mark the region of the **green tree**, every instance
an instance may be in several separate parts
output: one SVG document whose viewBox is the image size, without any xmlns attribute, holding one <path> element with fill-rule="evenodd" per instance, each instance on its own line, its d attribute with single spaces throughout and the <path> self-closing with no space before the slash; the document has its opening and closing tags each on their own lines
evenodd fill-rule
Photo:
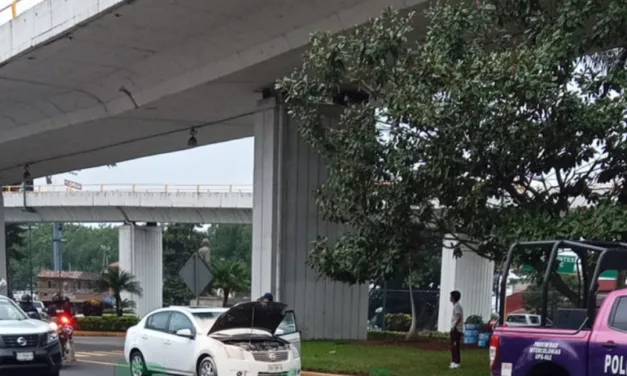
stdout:
<svg viewBox="0 0 627 376">
<path fill-rule="evenodd" d="M 212 262 L 211 269 L 213 276 L 213 280 L 211 287 L 214 295 L 218 295 L 217 289 L 218 291 L 219 289 L 223 299 L 222 303 L 225 308 L 228 304 L 229 294 L 236 292 L 247 292 L 250 288 L 250 269 L 246 267 L 245 263 L 239 260 L 227 259 L 213 259 Z"/>
<path fill-rule="evenodd" d="M 118 261 L 118 232 L 117 227 L 107 225 L 98 227 L 66 224 L 63 227 L 63 264 L 64 270 L 77 270 L 91 272 L 102 272 L 107 266 L 106 264 Z M 30 249 L 28 243 L 28 234 L 26 226 L 22 226 L 21 243 L 15 248 L 23 256 L 18 260 L 12 260 L 10 266 L 13 286 L 17 289 L 26 289 L 30 282 L 31 275 L 36 276 L 41 269 L 53 269 L 52 238 L 52 224 L 40 224 L 31 226 L 31 236 Z M 32 270 L 29 269 L 32 260 Z"/>
<path fill-rule="evenodd" d="M 531 313 L 540 314 L 542 309 L 542 290 L 541 283 L 536 283 L 531 284 L 523 293 L 523 302 L 525 310 Z M 572 303 L 563 295 L 552 286 L 550 286 L 548 293 L 548 300 L 547 304 L 549 312 L 553 312 L 557 309 L 562 308 L 572 308 Z M 563 281 L 571 290 L 576 291 L 584 288 L 582 281 L 575 276 L 562 276 Z"/>
<path fill-rule="evenodd" d="M 102 278 L 100 281 L 100 287 L 104 290 L 111 290 L 116 301 L 116 314 L 121 317 L 123 315 L 124 303 L 121 297 L 121 292 L 126 292 L 140 296 L 142 295 L 142 288 L 133 275 L 125 271 L 119 270 L 119 268 L 109 268 L 102 274 Z"/>
<path fill-rule="evenodd" d="M 277 83 L 292 116 L 300 123 L 302 138 L 322 156 L 328 167 L 328 181 L 318 190 L 318 206 L 325 219 L 349 225 L 353 231 L 332 245 L 322 238 L 315 243 L 309 260 L 320 274 L 350 283 L 390 278 L 400 271 L 410 276 L 431 249 L 424 246 L 432 234 L 450 234 L 483 257 L 499 260 L 507 246 L 516 240 L 559 238 L 615 240 L 627 233 L 626 199 L 627 149 L 625 139 L 626 81 L 627 2 L 592 0 L 547 1 L 487 0 L 476 6 L 466 2 L 437 2 L 418 23 L 427 25 L 424 37 L 413 43 L 412 15 L 402 16 L 391 10 L 366 25 L 341 35 L 315 34 L 301 68 Z M 572 302 L 580 299 L 555 272 L 551 274 L 552 285 Z M 543 270 L 547 249 L 541 257 L 521 251 L 517 261 Z M 338 124 L 330 128 L 322 116 L 332 110 L 342 113 Z M 589 207 L 573 210 L 571 203 L 582 196 Z M 594 190 L 596 183 L 613 183 L 607 191 Z"/>
<path fill-rule="evenodd" d="M 218 258 L 237 260 L 243 262 L 250 270 L 252 251 L 252 225 L 224 224 L 214 224 L 208 230 L 208 237 L 210 241 L 211 254 L 213 258 Z"/>
<path fill-rule="evenodd" d="M 165 305 L 187 305 L 193 297 L 192 293 L 185 285 L 179 276 L 179 273 L 191 255 L 199 249 L 203 238 L 203 234 L 198 225 L 178 224 L 171 224 L 166 227 L 163 236 L 163 256 L 164 264 L 163 275 L 164 279 L 163 294 L 163 301 Z"/>
</svg>

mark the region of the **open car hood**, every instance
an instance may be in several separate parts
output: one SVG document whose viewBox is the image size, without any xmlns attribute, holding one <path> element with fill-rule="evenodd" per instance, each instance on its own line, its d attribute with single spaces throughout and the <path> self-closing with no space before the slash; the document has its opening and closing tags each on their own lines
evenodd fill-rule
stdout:
<svg viewBox="0 0 627 376">
<path fill-rule="evenodd" d="M 218 317 L 210 329 L 208 334 L 231 329 L 248 329 L 252 328 L 262 330 L 274 334 L 276 330 L 284 318 L 286 305 L 282 303 L 274 302 L 266 303 L 254 301 L 242 303 L 235 305 Z"/>
</svg>

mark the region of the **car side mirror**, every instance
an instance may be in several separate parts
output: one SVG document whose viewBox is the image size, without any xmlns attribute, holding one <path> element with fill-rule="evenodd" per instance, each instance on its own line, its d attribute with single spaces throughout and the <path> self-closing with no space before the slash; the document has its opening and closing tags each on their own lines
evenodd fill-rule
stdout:
<svg viewBox="0 0 627 376">
<path fill-rule="evenodd" d="M 181 329 L 176 332 L 177 337 L 178 336 L 187 338 L 192 339 L 194 338 L 194 335 L 190 329 Z"/>
</svg>

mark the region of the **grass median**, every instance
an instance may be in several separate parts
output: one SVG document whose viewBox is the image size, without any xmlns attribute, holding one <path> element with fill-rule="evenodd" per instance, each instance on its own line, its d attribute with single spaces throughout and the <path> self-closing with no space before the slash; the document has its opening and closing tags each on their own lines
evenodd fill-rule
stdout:
<svg viewBox="0 0 627 376">
<path fill-rule="evenodd" d="M 416 346 L 374 344 L 324 341 L 314 341 L 302 343 L 302 355 L 303 369 L 316 372 L 366 376 L 437 376 L 449 374 L 463 376 L 484 376 L 489 373 L 488 354 L 486 350 L 470 349 L 462 352 L 462 368 L 449 371 L 450 355 L 447 351 L 426 349 Z"/>
</svg>

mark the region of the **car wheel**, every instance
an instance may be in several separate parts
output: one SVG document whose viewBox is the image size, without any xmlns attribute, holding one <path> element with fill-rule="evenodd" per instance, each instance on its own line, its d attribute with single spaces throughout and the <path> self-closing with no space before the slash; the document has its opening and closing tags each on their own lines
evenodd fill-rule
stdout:
<svg viewBox="0 0 627 376">
<path fill-rule="evenodd" d="M 130 356 L 130 372 L 132 376 L 147 376 L 149 375 L 144 358 L 140 351 L 133 351 Z"/>
<path fill-rule="evenodd" d="M 215 363 L 211 357 L 206 356 L 198 363 L 197 370 L 197 376 L 217 376 L 217 369 Z"/>
</svg>

